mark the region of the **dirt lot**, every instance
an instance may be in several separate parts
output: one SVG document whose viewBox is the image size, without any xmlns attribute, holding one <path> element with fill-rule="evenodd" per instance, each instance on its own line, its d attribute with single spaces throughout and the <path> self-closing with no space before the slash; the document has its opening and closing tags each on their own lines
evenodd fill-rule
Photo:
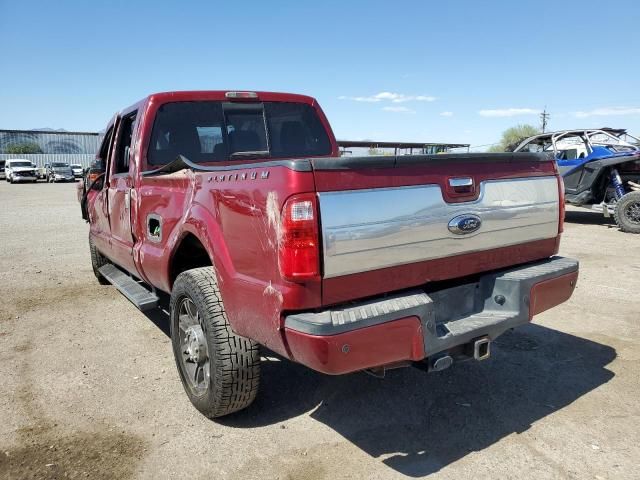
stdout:
<svg viewBox="0 0 640 480">
<path fill-rule="evenodd" d="M 177 375 L 167 334 L 167 317 L 161 312 L 144 316 L 112 287 L 100 287 L 91 272 L 87 241 L 88 226 L 81 221 L 73 184 L 10 185 L 0 182 L 0 282 L 2 289 L 0 324 L 0 478 L 159 478 L 270 479 L 401 478 L 430 476 L 434 478 L 639 478 L 640 440 L 640 237 L 625 235 L 596 213 L 570 210 L 561 253 L 581 260 L 581 275 L 575 295 L 567 304 L 537 317 L 536 323 L 501 337 L 488 362 L 462 364 L 442 373 L 427 375 L 415 369 L 394 370 L 383 381 L 361 373 L 331 378 L 274 357 L 264 358 L 262 384 L 258 400 L 249 410 L 215 423 L 203 417 L 188 402 Z"/>
</svg>

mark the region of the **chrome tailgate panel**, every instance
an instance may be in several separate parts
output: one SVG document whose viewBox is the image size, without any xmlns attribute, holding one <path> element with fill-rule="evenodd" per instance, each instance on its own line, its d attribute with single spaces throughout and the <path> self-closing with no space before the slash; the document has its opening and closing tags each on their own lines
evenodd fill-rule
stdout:
<svg viewBox="0 0 640 480">
<path fill-rule="evenodd" d="M 328 278 L 496 248 L 556 237 L 558 233 L 559 210 L 557 177 L 546 176 L 517 179 L 484 181 L 480 185 L 480 196 L 475 202 L 445 203 L 439 185 L 433 185 L 331 192 L 323 192 L 319 194 L 322 229 L 324 264 L 324 277 Z M 473 233 L 462 235 L 451 233 L 448 228 L 449 221 L 460 215 L 475 215 L 481 219 L 481 227 Z"/>
</svg>

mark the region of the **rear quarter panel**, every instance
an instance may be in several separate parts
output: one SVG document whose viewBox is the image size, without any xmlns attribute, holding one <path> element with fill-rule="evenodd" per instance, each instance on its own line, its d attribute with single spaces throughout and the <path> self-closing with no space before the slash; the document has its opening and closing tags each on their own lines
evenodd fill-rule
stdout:
<svg viewBox="0 0 640 480">
<path fill-rule="evenodd" d="M 142 177 L 138 191 L 138 223 L 146 226 L 146 218 L 151 214 L 161 216 L 163 234 L 160 243 L 145 238 L 135 249 L 141 272 L 148 282 L 167 292 L 171 290 L 171 262 L 181 240 L 190 233 L 196 236 L 206 248 L 214 266 L 229 322 L 236 333 L 253 339 L 279 353 L 287 354 L 281 333 L 281 311 L 318 307 L 321 302 L 320 282 L 308 282 L 303 285 L 281 280 L 278 264 L 278 243 L 281 209 L 287 198 L 294 193 L 314 192 L 313 173 L 295 171 L 283 166 L 263 167 L 259 163 L 247 167 L 222 169 L 218 172 L 194 173 L 190 170 L 154 177 Z M 147 235 L 143 228 L 139 235 Z"/>
</svg>

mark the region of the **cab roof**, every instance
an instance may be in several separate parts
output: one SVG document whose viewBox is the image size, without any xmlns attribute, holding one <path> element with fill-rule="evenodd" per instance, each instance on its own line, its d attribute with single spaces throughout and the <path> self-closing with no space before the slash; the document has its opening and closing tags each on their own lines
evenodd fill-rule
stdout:
<svg viewBox="0 0 640 480">
<path fill-rule="evenodd" d="M 243 90 L 195 90 L 191 91 L 172 91 L 153 93 L 124 109 L 120 112 L 121 116 L 138 108 L 143 104 L 148 103 L 158 104 L 181 101 L 219 101 L 250 102 L 261 101 L 303 103 L 313 105 L 317 103 L 314 98 L 306 95 L 278 92 L 253 91 Z M 234 93 L 247 93 L 255 96 L 241 98 L 228 96 Z"/>
</svg>

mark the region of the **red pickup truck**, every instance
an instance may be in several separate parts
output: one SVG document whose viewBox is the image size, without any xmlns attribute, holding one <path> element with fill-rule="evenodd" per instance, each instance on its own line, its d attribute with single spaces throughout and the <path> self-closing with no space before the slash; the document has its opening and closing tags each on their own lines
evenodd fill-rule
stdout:
<svg viewBox="0 0 640 480">
<path fill-rule="evenodd" d="M 101 282 L 111 282 L 141 310 L 157 307 L 159 292 L 170 293 L 171 337 L 178 371 L 190 400 L 205 416 L 218 417 L 247 407 L 256 397 L 260 372 L 259 345 L 327 375 L 365 370 L 382 375 L 386 369 L 412 365 L 433 372 L 465 359 L 484 359 L 490 356 L 490 342 L 508 329 L 530 322 L 533 316 L 570 298 L 578 277 L 578 261 L 556 256 L 563 227 L 563 185 L 552 160 L 530 153 L 340 157 L 335 138 L 318 102 L 307 96 L 265 92 L 195 91 L 153 94 L 115 115 L 108 125 L 95 164 L 105 168 L 81 193 L 83 215 L 90 224 L 89 242 L 94 273 Z"/>
</svg>

